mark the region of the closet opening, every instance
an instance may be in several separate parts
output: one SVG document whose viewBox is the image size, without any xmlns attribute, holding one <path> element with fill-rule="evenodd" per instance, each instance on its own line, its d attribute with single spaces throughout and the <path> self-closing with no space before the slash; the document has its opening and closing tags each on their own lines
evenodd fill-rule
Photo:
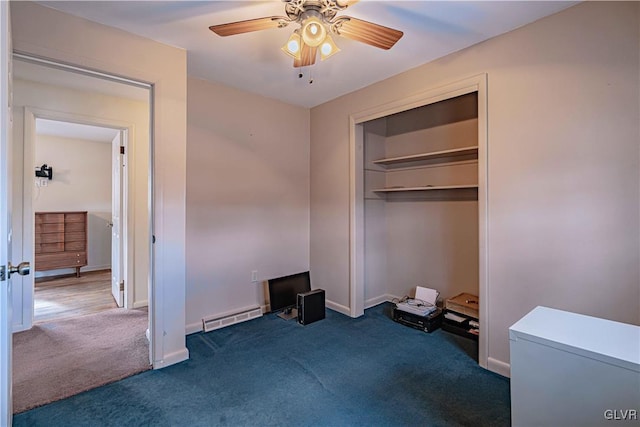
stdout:
<svg viewBox="0 0 640 427">
<path fill-rule="evenodd" d="M 385 301 L 396 301 L 406 296 L 413 296 L 417 286 L 435 289 L 440 293 L 439 303 L 444 310 L 442 329 L 450 333 L 450 337 L 483 367 L 487 367 L 486 232 L 486 76 L 482 75 L 434 90 L 367 112 L 352 116 L 352 127 L 351 292 L 351 315 L 356 318 L 367 308 Z"/>
</svg>

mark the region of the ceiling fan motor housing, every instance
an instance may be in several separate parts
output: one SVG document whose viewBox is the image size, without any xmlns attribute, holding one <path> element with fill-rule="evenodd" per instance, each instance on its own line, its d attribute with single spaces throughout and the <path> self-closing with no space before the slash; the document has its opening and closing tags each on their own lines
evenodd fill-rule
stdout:
<svg viewBox="0 0 640 427">
<path fill-rule="evenodd" d="M 301 23 L 312 13 L 322 21 L 329 22 L 341 11 L 348 7 L 348 2 L 346 1 L 340 2 L 332 0 L 282 0 L 286 2 L 285 11 L 288 17 L 293 21 Z"/>
<path fill-rule="evenodd" d="M 302 16 L 306 15 L 302 21 L 301 34 L 304 43 L 312 47 L 317 47 L 325 40 L 327 31 L 320 15 L 313 10 L 308 10 Z"/>
</svg>

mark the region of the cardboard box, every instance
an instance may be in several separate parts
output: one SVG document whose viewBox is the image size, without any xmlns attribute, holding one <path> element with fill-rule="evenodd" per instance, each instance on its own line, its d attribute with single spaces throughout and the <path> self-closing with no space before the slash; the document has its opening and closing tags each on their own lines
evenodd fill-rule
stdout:
<svg viewBox="0 0 640 427">
<path fill-rule="evenodd" d="M 445 307 L 447 310 L 455 312 L 478 319 L 479 319 L 479 300 L 478 296 L 466 293 L 461 293 L 461 294 L 445 300 Z"/>
</svg>

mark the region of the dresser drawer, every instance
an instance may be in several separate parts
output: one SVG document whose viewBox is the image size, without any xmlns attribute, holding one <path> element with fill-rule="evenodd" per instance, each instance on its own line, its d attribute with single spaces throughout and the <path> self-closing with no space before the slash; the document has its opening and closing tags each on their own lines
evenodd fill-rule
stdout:
<svg viewBox="0 0 640 427">
<path fill-rule="evenodd" d="M 65 249 L 65 245 L 62 241 L 58 243 L 44 243 L 40 245 L 37 245 L 36 253 L 56 253 L 63 252 Z"/>
<path fill-rule="evenodd" d="M 85 223 L 83 222 L 66 222 L 64 225 L 64 231 L 67 232 L 85 232 Z"/>
<path fill-rule="evenodd" d="M 64 243 L 63 248 L 64 251 L 72 251 L 76 252 L 79 251 L 86 251 L 86 245 L 84 240 L 79 240 L 81 241 L 68 241 Z"/>
<path fill-rule="evenodd" d="M 66 242 L 81 241 L 85 241 L 86 239 L 86 233 L 84 232 L 65 232 L 64 235 L 64 241 Z"/>
<path fill-rule="evenodd" d="M 53 269 L 78 267 L 86 265 L 87 261 L 86 252 L 63 252 L 59 253 L 54 253 L 36 254 L 35 259 L 35 267 L 36 271 L 40 271 Z"/>
<path fill-rule="evenodd" d="M 40 233 L 47 233 L 64 232 L 65 228 L 65 224 L 61 222 L 59 223 L 36 223 L 35 227 L 35 231 L 36 235 Z"/>
<path fill-rule="evenodd" d="M 76 213 L 68 213 L 64 214 L 64 223 L 80 222 L 84 223 L 85 221 L 86 216 L 84 212 L 80 212 Z"/>
<path fill-rule="evenodd" d="M 36 234 L 35 237 L 35 242 L 36 244 L 43 243 L 54 243 L 63 242 L 65 241 L 65 237 L 64 233 L 60 232 L 61 233 L 46 233 Z"/>
<path fill-rule="evenodd" d="M 65 214 L 63 213 L 38 213 L 36 216 L 35 221 L 36 219 L 36 224 L 41 223 L 64 223 L 65 221 Z"/>
</svg>

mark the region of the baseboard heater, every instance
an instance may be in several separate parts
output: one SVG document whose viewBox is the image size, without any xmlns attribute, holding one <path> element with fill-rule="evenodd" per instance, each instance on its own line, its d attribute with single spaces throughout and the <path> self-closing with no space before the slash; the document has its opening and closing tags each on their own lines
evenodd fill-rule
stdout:
<svg viewBox="0 0 640 427">
<path fill-rule="evenodd" d="M 233 314 L 223 316 L 206 318 L 202 318 L 203 326 L 203 331 L 207 332 L 256 318 L 263 316 L 261 307 L 256 307 Z"/>
</svg>

